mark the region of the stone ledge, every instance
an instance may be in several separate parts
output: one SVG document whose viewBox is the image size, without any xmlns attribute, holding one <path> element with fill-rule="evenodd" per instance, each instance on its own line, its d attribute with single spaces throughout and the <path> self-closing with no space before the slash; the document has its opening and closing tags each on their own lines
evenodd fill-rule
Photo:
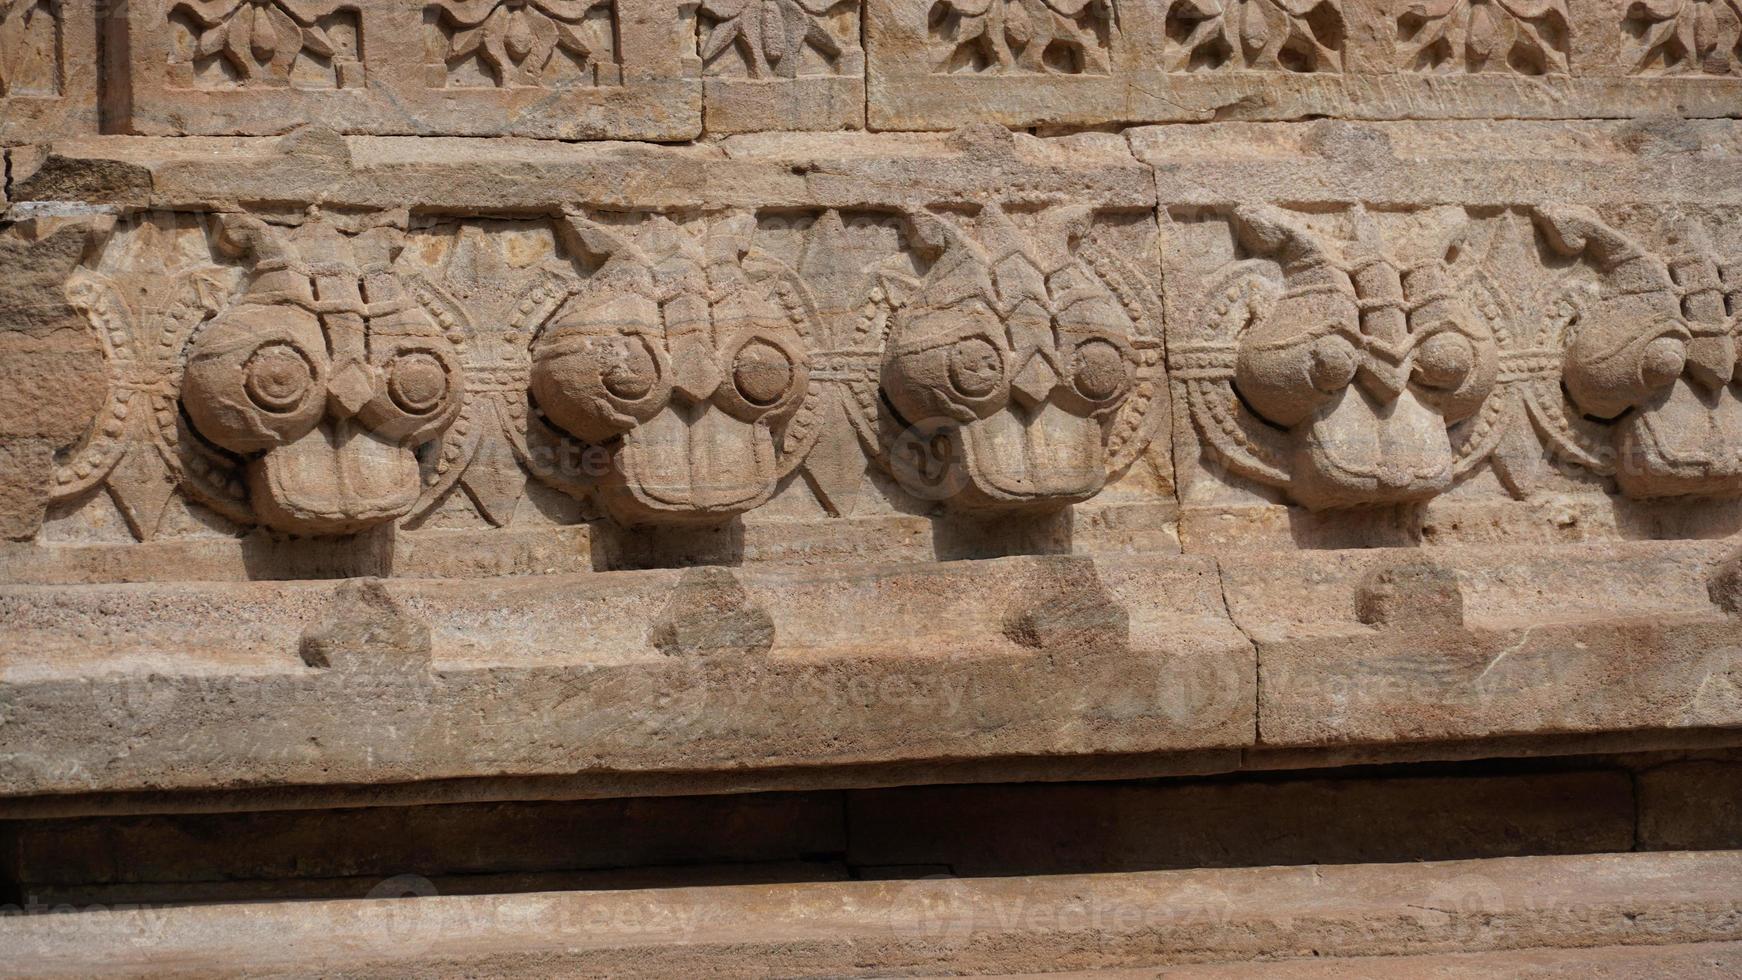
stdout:
<svg viewBox="0 0 1742 980">
<path fill-rule="evenodd" d="M 635 781 L 663 777 L 663 792 L 855 784 L 869 766 L 919 767 L 974 778 L 1073 778 L 1019 775 L 1048 760 L 1083 774 L 1224 771 L 1282 753 L 1294 765 L 1373 760 L 1401 747 L 1419 759 L 1553 751 L 1558 739 L 1607 737 L 1693 746 L 1742 726 L 1736 675 L 1742 626 L 1713 603 L 1709 582 L 1722 543 L 1640 543 L 1592 548 L 1329 552 L 1251 559 L 1165 556 L 1023 558 L 840 570 L 776 565 L 483 580 L 386 580 L 347 601 L 326 583 L 9 586 L 0 595 L 11 628 L 0 656 L 0 688 L 8 697 L 0 794 L 12 798 L 167 791 L 238 790 L 479 779 L 593 779 L 633 794 Z M 1403 575 L 1429 561 L 1441 574 Z"/>
<path fill-rule="evenodd" d="M 397 901 L 285 903 L 146 909 L 0 919 L 0 933 L 18 976 L 92 975 L 145 969 L 186 975 L 214 971 L 336 976 L 412 970 L 426 976 L 591 974 L 646 975 L 886 974 L 891 971 L 972 973 L 1152 966 L 1231 961 L 1734 942 L 1742 937 L 1742 855 L 1723 851 L 1564 857 L 1527 857 L 1439 863 L 1186 871 L 1059 877 L 744 886 L 581 894 L 408 898 Z"/>
<path fill-rule="evenodd" d="M 393 581 L 381 587 L 398 610 L 344 606 L 324 584 L 30 587 L 4 589 L 12 629 L 0 676 L 9 704 L 0 736 L 4 796 L 613 772 L 690 772 L 1237 747 L 1251 740 L 1254 671 L 1250 645 L 1224 617 L 1213 563 L 1201 558 L 1170 561 L 1025 558 L 878 569 L 763 568 L 636 572 L 476 583 Z M 429 645 L 406 648 L 358 640 L 326 669 L 306 664 L 309 637 L 400 637 L 395 616 L 429 623 Z"/>
<path fill-rule="evenodd" d="M 1261 969 L 1266 980 L 1458 980 L 1490 980 L 1496 976 L 1528 980 L 1659 980 L 1665 976 L 1684 980 L 1727 980 L 1742 972 L 1742 943 L 1698 943 L 1657 946 L 1627 947 L 1612 946 L 1587 949 L 1537 949 L 1479 953 L 1319 959 L 1263 962 Z M 1247 963 L 1171 967 L 1165 976 L 1171 980 L 1247 980 L 1259 966 Z M 1056 980 L 1155 980 L 1155 971 L 1115 969 L 1079 972 L 1034 974 Z"/>
</svg>

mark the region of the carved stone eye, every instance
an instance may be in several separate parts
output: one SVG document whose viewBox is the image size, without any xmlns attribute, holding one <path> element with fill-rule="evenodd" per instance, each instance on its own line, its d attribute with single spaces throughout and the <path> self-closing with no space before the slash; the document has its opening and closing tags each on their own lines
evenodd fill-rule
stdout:
<svg viewBox="0 0 1742 980">
<path fill-rule="evenodd" d="M 1427 387 L 1437 389 L 1455 389 L 1464 382 L 1474 368 L 1476 357 L 1474 348 L 1468 338 L 1452 333 L 1442 333 L 1425 340 L 1417 354 L 1414 372 L 1418 382 Z"/>
<path fill-rule="evenodd" d="M 980 338 L 966 338 L 951 346 L 948 362 L 949 379 L 960 395 L 973 399 L 983 398 L 991 394 L 1002 380 L 1004 372 L 1000 352 L 989 342 Z"/>
<path fill-rule="evenodd" d="M 314 378 L 314 368 L 300 352 L 287 344 L 271 344 L 261 348 L 249 359 L 245 371 L 244 388 L 250 399 L 261 409 L 276 413 L 289 412 L 301 404 L 311 388 Z"/>
<path fill-rule="evenodd" d="M 626 401 L 638 401 L 650 393 L 656 380 L 657 366 L 652 355 L 643 344 L 632 341 L 619 343 L 612 361 L 601 372 L 602 381 L 609 394 Z"/>
<path fill-rule="evenodd" d="M 1118 395 L 1126 384 L 1126 369 L 1124 357 L 1117 347 L 1103 340 L 1090 340 L 1077 347 L 1074 356 L 1074 383 L 1079 394 L 1090 401 L 1105 401 Z"/>
<path fill-rule="evenodd" d="M 1686 350 L 1683 343 L 1671 337 L 1660 337 L 1648 344 L 1641 354 L 1640 375 L 1642 383 L 1649 388 L 1657 388 L 1669 384 L 1681 375 L 1686 365 Z"/>
<path fill-rule="evenodd" d="M 775 405 L 787 392 L 794 378 L 794 366 L 787 354 L 770 344 L 757 341 L 745 345 L 736 356 L 733 368 L 733 383 L 746 401 L 757 406 Z"/>
<path fill-rule="evenodd" d="M 424 414 L 437 408 L 447 394 L 449 383 L 446 370 L 437 358 L 428 353 L 414 352 L 399 357 L 393 362 L 388 383 L 389 395 L 399 408 L 411 414 Z"/>
<path fill-rule="evenodd" d="M 1312 348 L 1309 369 L 1309 381 L 1318 392 L 1331 393 L 1341 390 L 1351 383 L 1357 371 L 1358 363 L 1352 346 L 1340 337 L 1331 336 L 1320 339 Z"/>
</svg>

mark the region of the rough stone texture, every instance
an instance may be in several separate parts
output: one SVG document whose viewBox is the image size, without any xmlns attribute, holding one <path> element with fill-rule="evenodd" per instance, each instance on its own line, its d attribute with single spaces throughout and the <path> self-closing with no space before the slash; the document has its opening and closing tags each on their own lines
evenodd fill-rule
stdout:
<svg viewBox="0 0 1742 980">
<path fill-rule="evenodd" d="M 205 3 L 182 0 L 131 0 L 106 25 L 119 133 L 271 135 L 313 122 L 348 132 L 488 136 L 517 135 L 556 139 L 689 139 L 701 134 L 701 94 L 690 7 L 662 0 L 550 0 L 532 5 L 453 0 L 423 4 L 378 0 L 355 3 Z"/>
<path fill-rule="evenodd" d="M 1638 775 L 1638 791 L 1640 803 L 1640 845 L 1642 849 L 1736 848 L 1742 840 L 1742 768 L 1733 761 L 1696 759 L 1649 768 Z"/>
<path fill-rule="evenodd" d="M 1240 960 L 1735 942 L 1742 925 L 1742 870 L 1734 853 L 1691 852 L 1313 868 L 1266 868 L 1080 876 L 778 885 L 593 893 L 434 897 L 402 902 L 269 903 L 86 913 L 78 929 L 65 928 L 58 915 L 19 915 L 0 921 L 15 972 L 25 977 L 113 974 L 122 959 L 136 969 L 197 973 L 219 970 L 299 975 L 358 976 L 407 971 L 431 976 L 489 975 L 874 975 L 901 972 L 1010 973 L 1044 962 L 1064 970 Z"/>
<path fill-rule="evenodd" d="M 922 0 L 886 0 L 866 4 L 871 125 L 878 128 L 948 128 L 987 118 L 1009 126 L 1073 126 L 1162 121 L 1280 120 L 1316 116 L 1343 118 L 1552 118 L 1625 115 L 1731 116 L 1735 113 L 1738 18 L 1733 9 L 1689 4 L 1639 5 L 1620 0 L 1533 4 L 1403 4 L 1381 0 L 1172 0 L 1124 5 L 1102 2 L 927 3 Z"/>
<path fill-rule="evenodd" d="M 741 972 L 752 948 L 793 972 L 1088 969 L 1206 959 L 1628 944 L 1640 916 L 1670 915 L 1663 943 L 1732 940 L 1737 910 L 1701 904 L 1734 879 L 1733 854 L 1536 864 L 1521 934 L 1440 943 L 1442 904 L 1403 895 L 1434 871 L 1382 869 L 1374 860 L 1736 845 L 1732 748 L 1742 742 L 1742 37 L 1740 0 L 175 0 L 0 0 L 0 856 L 29 835 L 32 881 L 119 899 L 177 880 L 187 901 L 383 894 L 363 879 L 419 857 L 385 838 L 394 817 L 345 807 L 472 806 L 430 837 L 444 888 L 479 892 L 682 883 L 647 863 L 654 832 L 628 831 L 619 868 L 541 844 L 523 862 L 458 860 L 467 832 L 508 836 L 498 801 L 1182 776 L 1214 779 L 1047 796 L 1102 832 L 1062 834 L 1030 786 L 987 791 L 997 810 L 971 832 L 924 819 L 970 808 L 958 789 L 854 800 L 861 847 L 887 876 L 953 865 L 984 871 L 1329 860 L 1365 863 L 1295 892 L 1293 871 L 1253 877 L 1252 908 L 1195 936 L 1136 926 L 885 942 L 863 920 L 910 900 L 842 883 L 846 859 L 818 859 L 803 824 L 752 855 L 697 847 L 694 883 L 824 879 L 828 889 L 778 894 L 798 932 L 612 941 L 565 949 L 518 919 L 572 899 L 379 902 L 340 911 L 177 913 L 158 965 L 197 972 L 232 948 L 267 970 L 606 971 L 637 956 L 676 972 Z M 263 852 L 188 853 L 189 812 L 312 853 L 353 827 L 363 839 L 288 867 Z M 85 825 L 61 852 L 17 821 L 143 814 L 140 867 L 92 871 L 123 825 Z M 1020 879 L 963 888 L 970 901 L 1064 903 L 1065 884 Z M 775 893 L 648 894 L 611 909 L 742 908 Z M 0 919 L 32 965 L 65 938 Z M 500 936 L 447 927 L 471 912 L 506 917 Z M 416 942 L 374 930 L 400 909 Z"/>
<path fill-rule="evenodd" d="M 1170 967 L 1165 975 L 1172 980 L 1219 980 L 1250 977 L 1256 968 L 1275 980 L 1317 980 L 1322 977 L 1357 980 L 1481 980 L 1498 976 L 1539 980 L 1575 978 L 1582 980 L 1650 980 L 1670 976 L 1692 980 L 1720 980 L 1734 976 L 1742 967 L 1742 945 L 1734 943 L 1705 943 L 1680 945 L 1553 950 L 1535 950 L 1397 957 L 1385 956 L 1266 962 L 1260 968 L 1246 963 Z M 1153 980 L 1156 971 L 1115 969 L 1063 974 L 1044 974 L 1057 980 Z"/>
<path fill-rule="evenodd" d="M 1177 751 L 1239 746 L 1251 738 L 1254 677 L 1251 648 L 1223 617 L 1213 569 L 1200 559 L 1158 569 L 1127 561 L 1097 562 L 1100 582 L 1130 620 L 1123 640 L 1088 648 L 1060 645 L 1057 629 L 1041 630 L 1039 649 L 1007 638 L 1004 608 L 1028 600 L 1029 585 L 1053 558 L 874 570 L 745 569 L 737 575 L 747 598 L 772 621 L 774 647 L 719 656 L 671 655 L 648 625 L 666 615 L 688 572 L 610 573 L 552 589 L 562 579 L 392 583 L 391 594 L 408 615 L 430 623 L 431 668 L 360 674 L 310 668 L 298 653 L 304 631 L 327 617 L 332 587 L 309 583 L 88 588 L 11 587 L 3 599 L 11 628 L 1 673 L 10 693 L 0 776 L 8 797 L 117 790 L 383 782 L 474 776 L 804 767 L 991 756 Z M 923 644 L 913 644 L 915 623 L 935 624 Z"/>
<path fill-rule="evenodd" d="M 20 145 L 65 136 L 98 133 L 99 70 L 98 25 L 109 5 L 88 0 L 73 3 L 66 0 L 17 0 L 0 6 L 0 147 Z"/>
</svg>

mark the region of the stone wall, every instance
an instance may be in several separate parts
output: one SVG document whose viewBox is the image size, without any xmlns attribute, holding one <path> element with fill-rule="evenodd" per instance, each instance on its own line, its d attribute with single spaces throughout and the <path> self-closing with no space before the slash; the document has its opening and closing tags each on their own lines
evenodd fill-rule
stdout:
<svg viewBox="0 0 1742 980">
<path fill-rule="evenodd" d="M 1655 773 L 1712 770 L 1727 788 L 1742 735 L 1742 348 L 1742 3 L 1714 0 L 0 0 L 0 828 L 17 882 L 84 887 L 132 880 L 89 867 L 135 814 L 175 814 L 140 830 L 165 882 L 201 858 L 160 843 L 227 810 L 328 814 L 308 841 L 346 836 L 345 807 L 456 807 L 430 867 L 449 874 L 466 833 L 501 833 L 497 802 L 986 783 L 1225 776 L 1264 801 L 1264 773 L 1382 764 L 1430 782 L 1441 764 L 1548 793 L 1557 759 L 1648 752 L 1584 823 L 1505 791 L 1502 809 L 1588 851 L 1735 846 L 1734 811 Z M 1552 842 L 1499 850 L 1438 845 L 1513 831 L 1480 822 L 1353 851 L 1349 861 L 1557 853 Z M 888 847 L 888 865 L 970 865 L 975 846 L 1028 847 L 1009 829 L 1003 841 Z M 984 807 L 1036 813 L 1062 799 L 1019 786 L 967 792 Z M 1232 863 L 1310 863 L 1316 851 L 1253 847 Z M 1120 820 L 1168 823 L 1144 800 L 1117 797 Z M 874 822 L 924 824 L 929 804 L 902 802 Z M 88 842 L 55 850 L 63 822 L 87 819 Z M 1540 778 L 1479 768 L 1521 758 L 1547 767 Z"/>
</svg>

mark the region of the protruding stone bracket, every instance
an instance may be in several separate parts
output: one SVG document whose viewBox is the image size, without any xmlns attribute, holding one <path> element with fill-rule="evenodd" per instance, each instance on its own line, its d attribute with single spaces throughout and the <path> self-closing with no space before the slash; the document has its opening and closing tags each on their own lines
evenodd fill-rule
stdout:
<svg viewBox="0 0 1742 980">
<path fill-rule="evenodd" d="M 710 566 L 688 569 L 679 578 L 668 600 L 649 633 L 649 642 L 664 654 L 674 657 L 703 657 L 727 655 L 759 655 L 767 653 L 774 641 L 775 627 L 767 611 L 752 600 L 734 573 L 728 569 Z"/>
<path fill-rule="evenodd" d="M 1356 591 L 1355 602 L 1357 619 L 1362 623 L 1388 630 L 1421 628 L 1438 626 L 1461 629 L 1465 625 L 1463 596 L 1456 574 L 1450 569 L 1430 561 L 1411 561 L 1376 569 L 1365 575 Z"/>
<path fill-rule="evenodd" d="M 380 579 L 349 579 L 338 585 L 329 612 L 322 622 L 304 632 L 299 646 L 303 661 L 311 667 L 351 670 L 428 668 L 432 645 L 428 624 L 406 612 Z"/>
<path fill-rule="evenodd" d="M 1736 552 L 1716 563 L 1708 577 L 1707 586 L 1709 596 L 1713 604 L 1731 616 L 1742 613 L 1742 552 Z"/>
<path fill-rule="evenodd" d="M 1028 582 L 1002 616 L 1002 633 L 1013 643 L 1032 650 L 1078 654 L 1119 652 L 1128 648 L 1130 640 L 1129 612 L 1101 581 L 1093 559 L 1082 556 L 1052 556 L 1037 558 Z"/>
</svg>

